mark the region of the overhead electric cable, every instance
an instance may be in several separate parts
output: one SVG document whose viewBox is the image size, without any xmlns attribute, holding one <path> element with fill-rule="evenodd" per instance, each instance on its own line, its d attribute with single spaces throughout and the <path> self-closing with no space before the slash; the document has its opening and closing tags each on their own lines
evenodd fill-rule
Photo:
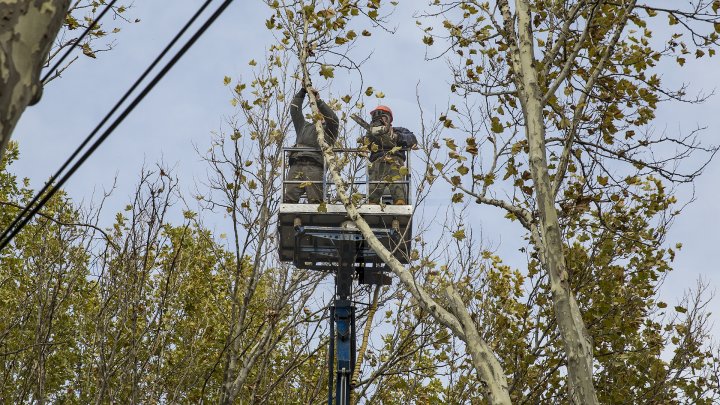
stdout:
<svg viewBox="0 0 720 405">
<path fill-rule="evenodd" d="M 57 70 L 62 63 L 69 55 L 74 49 L 92 30 L 95 25 L 98 24 L 107 11 L 111 9 L 114 4 L 117 0 L 112 0 L 101 12 L 95 20 L 91 22 L 85 30 L 55 64 L 42 78 L 41 83 L 44 83 L 52 73 Z"/>
<path fill-rule="evenodd" d="M 27 204 L 23 210 L 4 231 L 0 238 L 0 250 L 7 244 L 5 240 L 8 236 L 18 225 L 39 200 L 63 173 L 65 170 L 100 130 L 111 117 L 129 97 L 175 45 L 180 38 L 205 10 L 212 0 L 207 0 L 195 13 L 141 75 L 133 84 L 93 130 L 75 150 L 71 155 L 56 172 L 45 184 L 41 190 L 37 192 L 31 202 Z"/>
<path fill-rule="evenodd" d="M 175 64 L 187 51 L 217 19 L 226 9 L 233 0 L 225 0 L 151 81 L 120 115 L 111 124 L 80 158 L 58 182 L 55 186 L 51 186 L 53 181 L 71 161 L 95 134 L 99 128 L 116 110 L 120 103 L 116 105 L 103 121 L 73 154 L 56 174 L 34 198 L 34 203 L 42 196 L 44 197 L 33 206 L 33 203 L 29 204 L 24 211 L 18 216 L 10 227 L 0 237 L 0 250 L 7 246 L 10 242 L 40 209 L 44 206 L 75 172 L 112 132 L 134 109 Z M 212 0 L 208 0 L 175 38 L 171 41 L 171 45 L 177 40 L 197 16 Z M 123 100 L 128 96 L 131 91 L 127 92 Z M 133 90 L 138 83 L 135 83 Z M 28 214 L 23 216 L 24 212 Z M 153 64 L 157 63 L 157 59 Z"/>
</svg>

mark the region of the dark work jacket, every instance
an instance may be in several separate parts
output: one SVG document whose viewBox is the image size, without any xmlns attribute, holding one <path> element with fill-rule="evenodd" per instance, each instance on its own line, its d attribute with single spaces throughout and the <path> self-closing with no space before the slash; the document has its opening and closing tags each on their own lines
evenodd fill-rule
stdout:
<svg viewBox="0 0 720 405">
<path fill-rule="evenodd" d="M 290 153 L 290 162 L 291 164 L 298 159 L 310 159 L 323 166 L 323 158 L 318 141 L 317 132 L 313 123 L 306 120 L 302 111 L 303 102 L 307 91 L 303 87 L 295 96 L 292 101 L 290 108 L 290 113 L 296 133 L 296 147 L 307 147 L 319 149 L 316 151 L 299 151 Z M 325 120 L 323 127 L 325 134 L 325 140 L 328 144 L 333 145 L 338 135 L 339 120 L 333 110 L 324 102 L 318 99 L 318 107 Z"/>
<path fill-rule="evenodd" d="M 369 159 L 372 162 L 389 154 L 391 149 L 396 146 L 405 149 L 409 149 L 417 145 L 417 140 L 415 135 L 409 130 L 403 127 L 393 127 L 393 131 L 396 136 L 396 144 L 389 147 L 385 146 L 382 146 L 382 142 L 375 141 L 371 135 L 366 136 L 369 141 L 378 145 L 379 147 L 377 152 L 371 152 Z M 398 150 L 390 155 L 400 158 L 404 162 L 406 159 L 406 154 L 405 150 Z"/>
</svg>

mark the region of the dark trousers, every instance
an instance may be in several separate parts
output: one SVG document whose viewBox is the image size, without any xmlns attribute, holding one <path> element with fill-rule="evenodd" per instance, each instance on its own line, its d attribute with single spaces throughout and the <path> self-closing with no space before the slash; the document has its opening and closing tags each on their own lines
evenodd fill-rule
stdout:
<svg viewBox="0 0 720 405">
<path fill-rule="evenodd" d="M 286 183 L 285 188 L 283 201 L 286 203 L 297 203 L 303 193 L 306 193 L 307 197 L 309 203 L 319 203 L 323 201 L 322 190 L 323 170 L 321 166 L 314 162 L 303 160 L 299 160 L 290 164 L 286 179 L 289 181 L 297 181 L 301 183 Z"/>
<path fill-rule="evenodd" d="M 400 170 L 404 168 L 404 161 L 398 157 L 394 156 L 385 156 L 371 163 L 369 170 L 369 177 L 371 181 L 369 195 L 369 203 L 377 204 L 387 188 L 394 202 L 401 200 L 407 201 L 407 176 L 402 174 Z M 373 184 L 372 182 L 379 182 Z"/>
</svg>

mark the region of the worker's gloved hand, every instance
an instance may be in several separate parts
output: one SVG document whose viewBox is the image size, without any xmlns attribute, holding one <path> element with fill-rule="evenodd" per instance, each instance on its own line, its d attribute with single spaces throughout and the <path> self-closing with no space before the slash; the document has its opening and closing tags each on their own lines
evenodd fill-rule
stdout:
<svg viewBox="0 0 720 405">
<path fill-rule="evenodd" d="M 389 128 L 385 126 L 372 126 L 369 132 L 369 138 L 372 143 L 376 144 L 385 150 L 390 149 L 397 146 L 397 142 L 395 134 L 391 127 Z"/>
<path fill-rule="evenodd" d="M 371 126 L 370 133 L 371 135 L 375 136 L 379 136 L 384 134 L 388 132 L 388 127 L 384 126 L 380 126 L 376 125 L 377 126 Z"/>
<path fill-rule="evenodd" d="M 296 95 L 296 97 L 302 97 L 304 98 L 307 94 L 307 90 L 305 87 L 301 87 Z M 320 101 L 318 89 L 317 91 L 315 88 L 311 88 L 311 90 L 317 100 Z"/>
</svg>

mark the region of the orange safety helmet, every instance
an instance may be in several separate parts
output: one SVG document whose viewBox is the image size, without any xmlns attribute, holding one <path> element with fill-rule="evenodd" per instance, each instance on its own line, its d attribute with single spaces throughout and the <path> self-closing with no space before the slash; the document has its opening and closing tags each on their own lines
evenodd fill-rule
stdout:
<svg viewBox="0 0 720 405">
<path fill-rule="evenodd" d="M 378 106 L 370 112 L 371 116 L 377 111 L 381 111 L 386 112 L 390 115 L 390 119 L 391 123 L 393 119 L 393 114 L 390 108 L 386 106 L 382 105 L 380 105 Z"/>
</svg>

